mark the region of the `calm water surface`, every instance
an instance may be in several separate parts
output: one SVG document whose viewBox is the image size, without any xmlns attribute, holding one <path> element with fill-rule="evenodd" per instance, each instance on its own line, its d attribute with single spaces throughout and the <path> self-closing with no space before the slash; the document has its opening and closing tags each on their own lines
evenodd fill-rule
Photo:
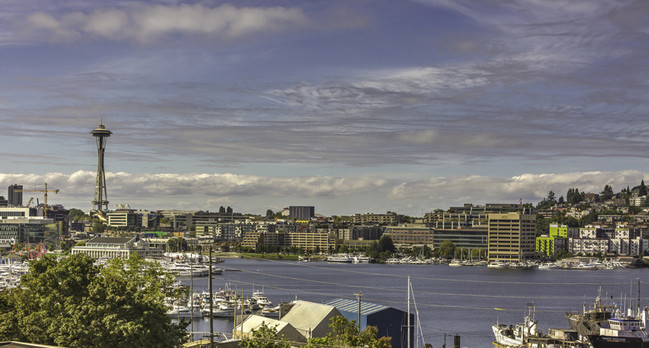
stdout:
<svg viewBox="0 0 649 348">
<path fill-rule="evenodd" d="M 496 322 L 514 324 L 522 321 L 528 303 L 534 304 L 540 327 L 546 333 L 548 328 L 569 328 L 564 315 L 567 310 L 580 311 L 584 304 L 591 305 L 600 287 L 603 295 L 622 301 L 622 296 L 637 298 L 637 278 L 644 282 L 641 303 L 646 306 L 649 302 L 648 269 L 586 270 L 497 270 L 484 267 L 451 267 L 443 265 L 334 264 L 323 262 L 307 262 L 229 259 L 219 265 L 226 270 L 221 276 L 215 277 L 213 287 L 215 291 L 226 286 L 244 291 L 248 296 L 255 289 L 262 289 L 274 304 L 291 301 L 296 298 L 316 302 L 322 302 L 336 298 L 356 299 L 353 293 L 362 292 L 362 300 L 407 310 L 407 282 L 409 276 L 414 293 L 410 311 L 415 312 L 415 303 L 423 331 L 424 341 L 440 348 L 444 341 L 444 335 L 460 334 L 463 347 L 492 347 L 493 336 L 490 326 Z M 232 321 L 214 319 L 214 332 L 232 333 Z M 197 320 L 194 324 L 194 331 L 209 332 L 209 320 Z M 208 288 L 208 281 L 207 277 L 194 279 L 195 292 Z M 447 337 L 447 346 L 452 346 L 452 337 Z M 189 279 L 182 281 L 189 285 Z"/>
</svg>

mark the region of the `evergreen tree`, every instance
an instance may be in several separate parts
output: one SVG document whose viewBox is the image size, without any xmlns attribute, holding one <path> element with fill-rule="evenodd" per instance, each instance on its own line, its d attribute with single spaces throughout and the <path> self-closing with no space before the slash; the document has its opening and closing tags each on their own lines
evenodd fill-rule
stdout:
<svg viewBox="0 0 649 348">
<path fill-rule="evenodd" d="M 646 196 L 647 194 L 647 189 L 644 183 L 644 180 L 642 180 L 640 185 L 639 192 L 639 196 Z"/>
<path fill-rule="evenodd" d="M 614 195 L 614 193 L 612 187 L 609 185 L 605 185 L 605 186 L 602 192 L 601 191 L 601 196 L 603 200 L 607 200 L 611 199 Z"/>
</svg>

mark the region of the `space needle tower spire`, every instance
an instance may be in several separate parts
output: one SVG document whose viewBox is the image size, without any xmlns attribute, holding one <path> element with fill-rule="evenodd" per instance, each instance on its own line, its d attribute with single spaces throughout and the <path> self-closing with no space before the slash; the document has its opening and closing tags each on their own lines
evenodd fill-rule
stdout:
<svg viewBox="0 0 649 348">
<path fill-rule="evenodd" d="M 112 133 L 110 130 L 106 129 L 104 125 L 101 124 L 90 133 L 96 138 L 98 153 L 98 162 L 96 180 L 94 200 L 92 202 L 94 211 L 101 213 L 108 209 L 107 191 L 106 186 L 104 163 L 104 155 L 107 139 Z M 105 206 L 105 210 L 101 208 Z"/>
</svg>

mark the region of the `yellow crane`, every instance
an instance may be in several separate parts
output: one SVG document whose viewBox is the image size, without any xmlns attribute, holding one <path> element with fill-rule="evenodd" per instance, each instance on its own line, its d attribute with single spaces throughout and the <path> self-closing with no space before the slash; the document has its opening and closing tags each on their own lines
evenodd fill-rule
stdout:
<svg viewBox="0 0 649 348">
<path fill-rule="evenodd" d="M 52 190 L 48 190 L 48 184 L 44 182 L 44 189 L 24 190 L 17 190 L 13 192 L 42 192 L 44 195 L 44 216 L 47 217 L 47 209 L 48 205 L 47 204 L 48 196 L 48 192 L 53 192 L 51 193 L 57 194 L 59 191 L 59 189 Z"/>
</svg>

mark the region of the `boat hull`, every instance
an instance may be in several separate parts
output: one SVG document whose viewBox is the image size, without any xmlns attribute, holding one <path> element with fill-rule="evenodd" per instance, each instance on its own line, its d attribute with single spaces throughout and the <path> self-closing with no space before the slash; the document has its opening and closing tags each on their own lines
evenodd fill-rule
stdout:
<svg viewBox="0 0 649 348">
<path fill-rule="evenodd" d="M 593 348 L 649 348 L 649 341 L 644 341 L 640 338 L 636 337 L 615 337 L 609 336 L 591 335 L 588 336 Z"/>
</svg>

